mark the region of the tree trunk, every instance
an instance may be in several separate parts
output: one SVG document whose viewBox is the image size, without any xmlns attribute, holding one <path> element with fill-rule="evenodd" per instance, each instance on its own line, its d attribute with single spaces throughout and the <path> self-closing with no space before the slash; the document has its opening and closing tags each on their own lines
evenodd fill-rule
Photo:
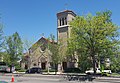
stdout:
<svg viewBox="0 0 120 83">
<path fill-rule="evenodd" d="M 55 76 L 57 74 L 57 70 L 58 64 L 55 63 Z"/>
<path fill-rule="evenodd" d="M 96 64 L 95 55 L 92 56 L 93 62 L 93 66 L 94 76 L 96 73 L 96 65 L 95 67 Z"/>
<path fill-rule="evenodd" d="M 49 66 L 50 68 L 50 63 L 48 61 L 47 66 L 47 71 L 48 69 L 47 73 L 50 74 L 50 70 L 49 72 L 50 69 Z"/>
</svg>

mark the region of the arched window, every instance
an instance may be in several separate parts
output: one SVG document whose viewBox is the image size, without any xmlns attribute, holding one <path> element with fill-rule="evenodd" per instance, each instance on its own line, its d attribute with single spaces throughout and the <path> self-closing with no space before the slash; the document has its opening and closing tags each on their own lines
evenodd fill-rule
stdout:
<svg viewBox="0 0 120 83">
<path fill-rule="evenodd" d="M 65 16 L 65 25 L 67 25 L 67 18 Z"/>
<path fill-rule="evenodd" d="M 60 27 L 62 24 L 62 20 L 60 18 L 59 20 L 60 25 L 59 23 Z"/>
<path fill-rule="evenodd" d="M 64 18 L 62 18 L 62 25 L 64 25 Z"/>
</svg>

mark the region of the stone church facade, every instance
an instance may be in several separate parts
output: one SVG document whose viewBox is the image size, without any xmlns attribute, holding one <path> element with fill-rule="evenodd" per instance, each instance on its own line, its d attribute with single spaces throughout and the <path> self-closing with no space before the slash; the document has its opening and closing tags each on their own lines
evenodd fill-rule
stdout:
<svg viewBox="0 0 120 83">
<path fill-rule="evenodd" d="M 47 39 L 43 37 L 40 39 L 34 44 L 29 48 L 29 50 L 25 55 L 21 62 L 22 69 L 23 68 L 28 69 L 32 67 L 39 67 L 43 69 L 44 70 L 48 68 L 49 67 L 50 68 L 52 64 L 51 61 L 52 63 L 51 56 L 50 58 L 51 54 L 50 49 L 49 51 L 47 47 L 49 43 L 50 43 L 52 42 Z M 56 42 L 53 43 L 56 44 Z"/>
<path fill-rule="evenodd" d="M 43 37 L 40 39 L 33 45 L 32 46 L 29 50 L 30 51 L 26 53 L 24 58 L 21 62 L 21 64 L 22 68 L 26 68 L 26 69 L 36 66 L 41 67 L 43 69 L 47 69 L 49 66 L 50 68 L 53 67 L 51 57 L 50 58 L 51 53 L 49 49 L 45 48 L 50 41 Z M 62 43 L 64 48 L 67 48 L 67 39 L 70 38 L 70 27 L 69 23 L 76 17 L 76 15 L 73 11 L 67 10 L 60 12 L 57 13 L 57 42 L 55 43 Z M 76 62 L 72 63 L 67 60 L 66 60 L 62 62 L 63 69 L 73 67 L 74 64 L 74 67 L 77 67 L 77 64 L 75 63 Z M 60 69 L 58 64 L 58 70 L 62 69 L 61 68 Z M 76 60 L 78 59 L 75 56 Z"/>
</svg>

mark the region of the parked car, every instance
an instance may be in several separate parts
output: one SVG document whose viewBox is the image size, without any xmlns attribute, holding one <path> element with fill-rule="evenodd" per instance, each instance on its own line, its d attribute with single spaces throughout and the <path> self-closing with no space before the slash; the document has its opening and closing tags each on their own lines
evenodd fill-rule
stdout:
<svg viewBox="0 0 120 83">
<path fill-rule="evenodd" d="M 66 68 L 64 71 L 64 73 L 81 73 L 81 70 L 78 68 Z"/>
<path fill-rule="evenodd" d="M 42 74 L 42 69 L 39 67 L 33 67 L 29 69 L 24 73 L 38 73 Z"/>
<path fill-rule="evenodd" d="M 96 74 L 111 74 L 112 73 L 111 70 L 102 70 L 102 71 L 98 68 L 96 68 Z M 87 74 L 93 74 L 94 73 L 93 69 L 91 69 L 84 72 Z"/>
<path fill-rule="evenodd" d="M 0 62 L 0 72 L 10 72 L 10 67 L 8 67 L 8 65 L 4 62 Z"/>
<path fill-rule="evenodd" d="M 90 70 L 85 71 L 86 74 L 94 74 L 94 71 L 92 67 Z M 96 69 L 96 74 L 101 74 L 101 72 L 99 68 Z"/>
</svg>

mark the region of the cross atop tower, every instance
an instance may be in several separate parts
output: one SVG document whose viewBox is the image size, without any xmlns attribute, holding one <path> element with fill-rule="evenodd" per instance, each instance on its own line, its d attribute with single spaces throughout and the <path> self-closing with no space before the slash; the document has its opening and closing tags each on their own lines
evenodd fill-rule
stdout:
<svg viewBox="0 0 120 83">
<path fill-rule="evenodd" d="M 65 4 L 65 10 L 69 9 L 68 8 L 68 4 L 66 2 Z"/>
</svg>

